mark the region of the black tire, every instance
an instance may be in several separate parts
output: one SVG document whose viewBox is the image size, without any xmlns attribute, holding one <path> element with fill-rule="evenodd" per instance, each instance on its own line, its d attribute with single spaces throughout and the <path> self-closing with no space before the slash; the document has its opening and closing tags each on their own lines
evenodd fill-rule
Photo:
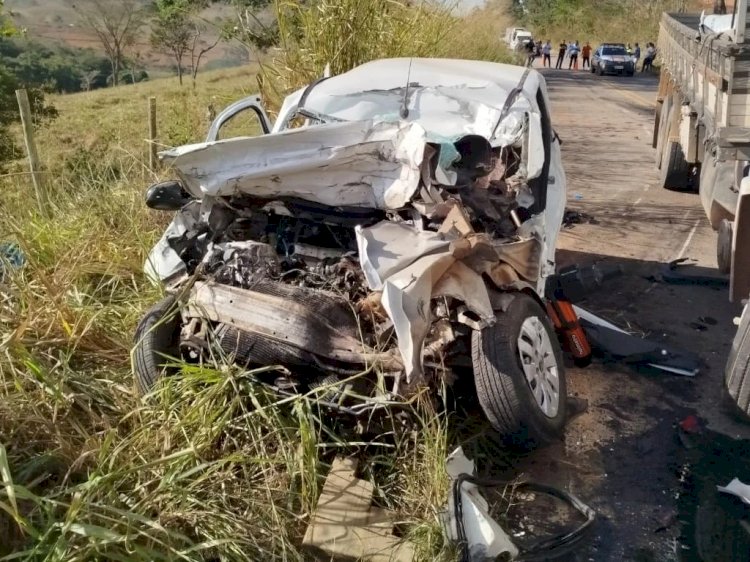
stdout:
<svg viewBox="0 0 750 562">
<path fill-rule="evenodd" d="M 139 392 L 143 395 L 151 391 L 156 383 L 164 374 L 166 370 L 164 365 L 169 362 L 169 357 L 179 357 L 179 340 L 180 318 L 176 304 L 176 299 L 172 296 L 168 296 L 154 305 L 144 316 L 139 323 L 135 332 L 135 346 L 133 352 L 133 368 L 136 385 Z"/>
<path fill-rule="evenodd" d="M 598 76 L 603 76 L 604 73 L 602 68 L 601 65 L 598 65 L 597 68 L 597 72 Z"/>
<path fill-rule="evenodd" d="M 661 179 L 662 187 L 669 190 L 679 191 L 683 191 L 687 189 L 690 169 L 685 159 L 683 149 L 678 141 L 666 141 L 664 147 L 664 153 L 661 164 Z"/>
<path fill-rule="evenodd" d="M 732 244 L 733 238 L 733 223 L 726 219 L 721 219 L 718 229 L 717 244 L 717 262 L 720 273 L 725 274 L 729 274 L 731 270 Z"/>
<path fill-rule="evenodd" d="M 661 114 L 663 106 L 663 102 L 657 102 L 655 110 L 654 119 L 654 123 L 652 137 L 652 148 L 656 149 L 658 145 L 659 132 L 659 128 L 661 123 Z M 660 164 L 660 162 L 657 163 Z"/>
<path fill-rule="evenodd" d="M 505 312 L 499 313 L 495 325 L 472 333 L 472 359 L 475 384 L 478 400 L 489 422 L 500 433 L 512 444 L 526 448 L 546 444 L 559 439 L 563 435 L 567 414 L 567 397 L 562 352 L 554 330 L 544 310 L 534 299 L 527 295 L 519 294 L 511 303 Z M 558 405 L 556 414 L 552 417 L 547 416 L 537 402 L 522 367 L 518 341 L 523 322 L 532 317 L 539 319 L 550 343 L 558 373 Z"/>
<path fill-rule="evenodd" d="M 671 96 L 667 96 L 664 100 L 661 108 L 660 117 L 658 128 L 655 158 L 657 169 L 661 169 L 664 158 L 664 148 L 669 138 L 671 126 L 671 113 L 673 105 Z"/>
<path fill-rule="evenodd" d="M 750 311 L 746 305 L 743 312 L 740 324 L 736 333 L 725 369 L 725 387 L 732 401 L 737 407 L 745 418 L 750 417 Z"/>
</svg>

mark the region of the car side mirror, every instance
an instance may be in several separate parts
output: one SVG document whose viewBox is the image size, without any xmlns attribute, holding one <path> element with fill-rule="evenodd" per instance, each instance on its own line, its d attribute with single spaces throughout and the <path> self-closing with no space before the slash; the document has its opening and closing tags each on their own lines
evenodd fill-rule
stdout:
<svg viewBox="0 0 750 562">
<path fill-rule="evenodd" d="M 145 197 L 146 204 L 149 208 L 157 210 L 175 211 L 180 209 L 192 199 L 192 196 L 185 190 L 180 182 L 175 180 L 171 180 L 154 184 L 148 188 Z"/>
</svg>

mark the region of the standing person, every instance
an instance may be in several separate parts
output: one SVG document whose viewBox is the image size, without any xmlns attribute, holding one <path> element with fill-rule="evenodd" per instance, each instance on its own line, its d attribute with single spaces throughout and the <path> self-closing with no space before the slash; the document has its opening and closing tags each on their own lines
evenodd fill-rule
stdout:
<svg viewBox="0 0 750 562">
<path fill-rule="evenodd" d="M 635 46 L 633 55 L 634 69 L 637 69 L 637 66 L 639 61 L 641 57 L 641 49 L 638 43 L 635 43 Z"/>
<path fill-rule="evenodd" d="M 580 49 L 578 45 L 578 41 L 574 41 L 569 47 L 568 51 L 569 55 L 569 70 L 572 68 L 578 70 L 578 56 Z"/>
<path fill-rule="evenodd" d="M 582 56 L 582 69 L 590 68 L 590 57 L 592 49 L 588 41 L 583 47 L 581 52 Z"/>
<path fill-rule="evenodd" d="M 535 59 L 535 44 L 533 40 L 529 40 L 524 46 L 527 54 L 527 65 L 532 66 Z"/>
<path fill-rule="evenodd" d="M 563 60 L 564 60 L 568 47 L 564 39 L 559 46 L 558 57 L 556 63 L 556 69 L 562 69 Z"/>
<path fill-rule="evenodd" d="M 626 52 L 628 56 L 632 56 L 633 52 L 632 48 L 630 43 L 628 43 L 626 48 Z"/>
<path fill-rule="evenodd" d="M 552 48 L 550 40 L 547 40 L 545 44 L 542 46 L 543 64 L 544 67 L 551 67 L 551 52 Z"/>
<path fill-rule="evenodd" d="M 654 44 L 650 41 L 647 45 L 646 53 L 644 59 L 641 72 L 645 72 L 647 70 L 651 70 L 653 61 L 656 55 L 656 50 Z"/>
</svg>

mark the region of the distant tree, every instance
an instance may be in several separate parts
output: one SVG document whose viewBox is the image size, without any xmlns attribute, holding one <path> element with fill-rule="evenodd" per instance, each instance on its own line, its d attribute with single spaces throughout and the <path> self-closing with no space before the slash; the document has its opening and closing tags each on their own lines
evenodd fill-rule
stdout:
<svg viewBox="0 0 750 562">
<path fill-rule="evenodd" d="M 185 67 L 183 60 L 189 54 L 190 58 L 190 66 L 193 83 L 195 83 L 202 59 L 209 52 L 216 47 L 223 37 L 223 31 L 211 41 L 207 42 L 203 40 L 206 29 L 204 25 L 197 21 L 197 12 L 207 4 L 202 0 L 156 0 L 156 15 L 153 21 L 152 28 L 151 42 L 154 47 L 172 56 L 175 61 L 180 84 L 182 84 Z"/>
<path fill-rule="evenodd" d="M 205 30 L 204 26 L 197 24 L 195 26 L 195 30 L 190 47 L 191 65 L 193 85 L 195 84 L 201 63 L 204 56 L 209 52 L 215 48 L 224 37 L 224 32 L 220 33 L 212 42 L 205 43 L 201 40 L 203 33 Z"/>
<path fill-rule="evenodd" d="M 96 79 L 100 77 L 100 72 L 97 70 L 89 70 L 91 71 L 84 72 L 81 78 L 81 88 L 88 92 L 92 89 L 95 83 Z"/>
<path fill-rule="evenodd" d="M 195 25 L 192 19 L 193 3 L 189 0 L 156 0 L 156 14 L 152 22 L 151 43 L 158 50 L 166 53 L 174 58 L 180 83 L 182 86 L 184 69 L 183 60 L 193 41 L 195 34 Z"/>
<path fill-rule="evenodd" d="M 83 24 L 95 33 L 105 52 L 110 61 L 112 72 L 112 86 L 118 86 L 120 79 L 120 75 L 126 51 L 135 41 L 138 33 L 145 23 L 147 15 L 146 11 L 139 0 L 119 0 L 115 2 L 104 0 L 77 0 L 73 7 L 79 15 Z"/>
</svg>

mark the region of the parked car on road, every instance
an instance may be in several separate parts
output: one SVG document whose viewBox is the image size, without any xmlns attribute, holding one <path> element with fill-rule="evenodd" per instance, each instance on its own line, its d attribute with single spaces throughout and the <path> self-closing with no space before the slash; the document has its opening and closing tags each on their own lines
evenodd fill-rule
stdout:
<svg viewBox="0 0 750 562">
<path fill-rule="evenodd" d="M 635 71 L 635 63 L 631 55 L 628 55 L 625 45 L 612 43 L 604 43 L 597 48 L 593 55 L 591 63 L 591 72 L 599 75 L 610 74 L 633 76 Z"/>
</svg>

